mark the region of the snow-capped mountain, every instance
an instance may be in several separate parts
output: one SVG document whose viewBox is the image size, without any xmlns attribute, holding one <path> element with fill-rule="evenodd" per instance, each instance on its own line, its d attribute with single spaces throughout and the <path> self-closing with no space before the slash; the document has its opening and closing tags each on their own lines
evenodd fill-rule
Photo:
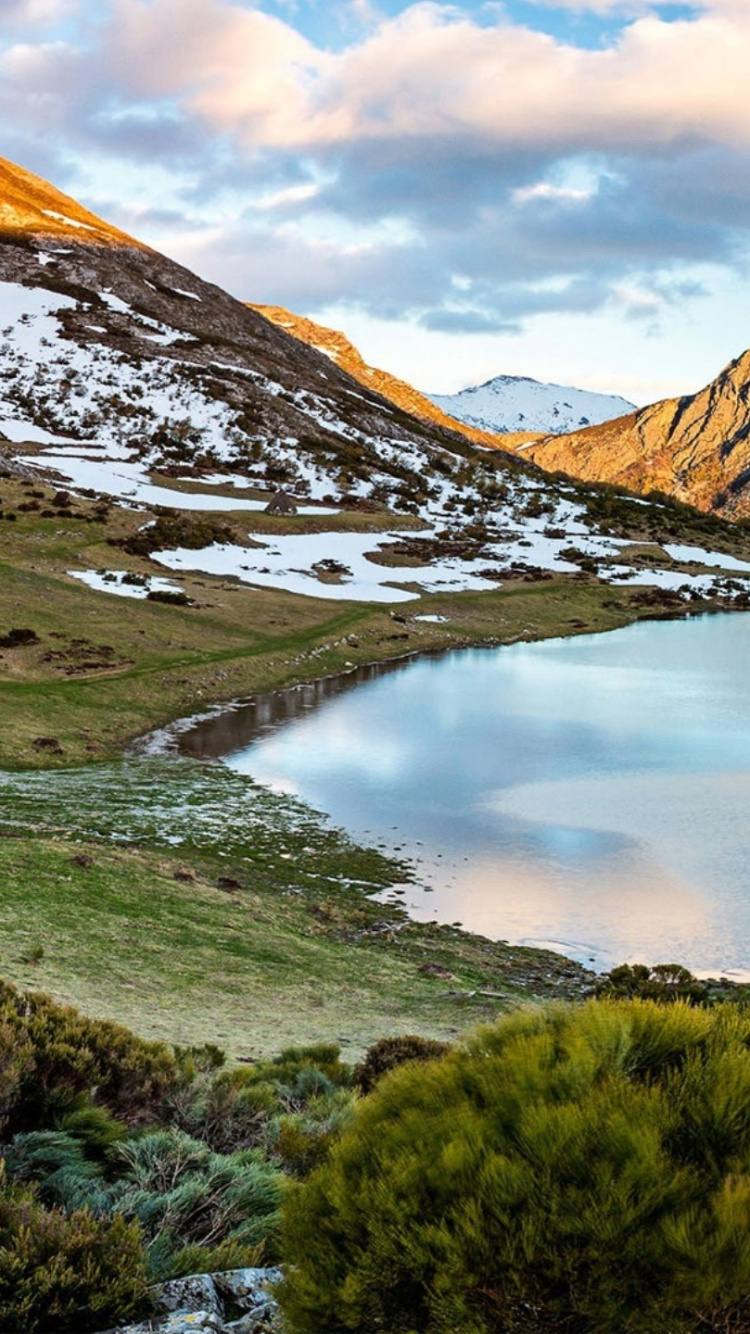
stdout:
<svg viewBox="0 0 750 1334">
<path fill-rule="evenodd" d="M 565 434 L 633 412 L 634 405 L 621 397 L 539 382 L 531 378 L 500 375 L 481 385 L 450 395 L 430 395 L 430 400 L 447 414 L 481 430 L 496 433 L 539 432 L 545 434 Z"/>
</svg>

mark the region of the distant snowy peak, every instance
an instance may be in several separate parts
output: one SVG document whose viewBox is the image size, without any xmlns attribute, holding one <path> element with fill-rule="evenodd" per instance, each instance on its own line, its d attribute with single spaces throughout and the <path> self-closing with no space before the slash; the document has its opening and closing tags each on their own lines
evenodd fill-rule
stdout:
<svg viewBox="0 0 750 1334">
<path fill-rule="evenodd" d="M 430 395 L 430 400 L 448 414 L 476 428 L 497 433 L 536 432 L 547 434 L 564 434 L 629 414 L 634 410 L 634 405 L 621 397 L 539 382 L 531 378 L 500 375 L 483 384 L 452 395 Z"/>
</svg>

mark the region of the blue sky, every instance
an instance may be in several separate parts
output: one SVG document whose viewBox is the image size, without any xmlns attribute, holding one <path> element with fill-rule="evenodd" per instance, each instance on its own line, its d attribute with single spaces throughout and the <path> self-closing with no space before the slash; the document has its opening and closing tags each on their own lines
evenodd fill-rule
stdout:
<svg viewBox="0 0 750 1334">
<path fill-rule="evenodd" d="M 502 3 L 403 3 L 398 0 L 262 0 L 0 0 L 0 154 L 38 172 L 103 215 L 247 300 L 278 303 L 346 329 L 367 357 L 430 391 L 451 391 L 503 372 L 616 391 L 639 402 L 698 388 L 750 343 L 750 0 L 506 0 Z"/>
</svg>

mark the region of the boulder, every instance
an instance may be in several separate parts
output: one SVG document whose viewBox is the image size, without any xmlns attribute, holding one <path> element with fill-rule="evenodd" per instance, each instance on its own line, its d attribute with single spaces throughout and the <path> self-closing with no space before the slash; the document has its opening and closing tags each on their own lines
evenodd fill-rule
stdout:
<svg viewBox="0 0 750 1334">
<path fill-rule="evenodd" d="M 154 1313 L 150 1321 L 108 1331 L 107 1334 L 263 1334 L 280 1329 L 277 1305 L 268 1289 L 282 1277 L 278 1268 L 245 1268 L 221 1273 L 192 1275 L 162 1284 L 152 1289 Z"/>
</svg>

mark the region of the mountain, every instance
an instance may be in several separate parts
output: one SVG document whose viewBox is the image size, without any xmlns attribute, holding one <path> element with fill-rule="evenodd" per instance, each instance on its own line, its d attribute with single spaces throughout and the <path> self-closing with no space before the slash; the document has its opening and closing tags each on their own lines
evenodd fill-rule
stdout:
<svg viewBox="0 0 750 1334">
<path fill-rule="evenodd" d="M 275 305 L 260 305 L 248 303 L 249 307 L 306 344 L 323 353 L 362 384 L 378 393 L 410 414 L 460 433 L 475 442 L 491 448 L 498 447 L 497 433 L 493 430 L 481 429 L 443 411 L 433 400 L 422 394 L 411 385 L 385 371 L 369 366 L 358 350 L 342 332 L 327 327 Z M 524 443 L 533 437 L 527 433 L 519 431 L 512 441 L 502 441 L 505 448 Z"/>
<path fill-rule="evenodd" d="M 701 509 L 734 518 L 750 515 L 750 350 L 729 364 L 712 383 L 695 395 L 663 401 L 601 425 L 561 437 L 550 436 L 525 448 L 524 453 L 549 470 L 561 470 L 586 480 L 614 482 L 641 493 L 660 490 Z"/>
<path fill-rule="evenodd" d="M 539 382 L 531 378 L 500 375 L 474 388 L 469 388 L 452 395 L 431 395 L 429 399 L 447 414 L 485 432 L 502 433 L 524 432 L 561 434 L 604 421 L 631 411 L 635 406 L 621 397 Z"/>
<path fill-rule="evenodd" d="M 282 484 L 312 498 L 344 495 L 413 510 L 430 488 L 429 471 L 443 477 L 460 468 L 471 445 L 456 431 L 412 417 L 340 369 L 332 358 L 307 346 L 225 292 L 97 218 L 44 181 L 0 159 L 0 436 L 12 442 L 78 441 L 133 452 L 151 467 L 221 467 L 239 470 L 250 481 L 273 490 Z"/>
<path fill-rule="evenodd" d="M 54 471 L 53 483 L 149 510 L 154 517 L 128 550 L 174 572 L 193 571 L 315 597 L 389 603 L 419 600 L 425 593 L 485 592 L 511 581 L 545 579 L 555 572 L 574 579 L 649 584 L 678 603 L 707 595 L 735 596 L 721 571 L 746 569 L 736 561 L 727 567 L 727 547 L 746 555 L 719 524 L 621 497 L 614 509 L 610 498 L 545 473 L 529 456 L 538 446 L 527 440 L 516 454 L 470 440 L 442 420 L 425 420 L 385 396 L 393 386 L 361 363 L 357 380 L 339 363 L 358 359 L 339 339 L 314 346 L 181 266 L 100 220 L 38 178 L 0 162 L 0 363 L 0 472 Z M 93 588 L 120 589 L 123 570 L 67 571 Z M 303 523 L 280 520 L 268 542 L 269 523 L 249 517 L 272 502 L 286 514 L 301 506 Z M 720 545 L 722 557 L 691 548 L 702 569 L 686 568 L 685 542 L 710 539 Z M 234 515 L 231 525 L 188 521 L 189 512 L 220 510 Z"/>
</svg>

